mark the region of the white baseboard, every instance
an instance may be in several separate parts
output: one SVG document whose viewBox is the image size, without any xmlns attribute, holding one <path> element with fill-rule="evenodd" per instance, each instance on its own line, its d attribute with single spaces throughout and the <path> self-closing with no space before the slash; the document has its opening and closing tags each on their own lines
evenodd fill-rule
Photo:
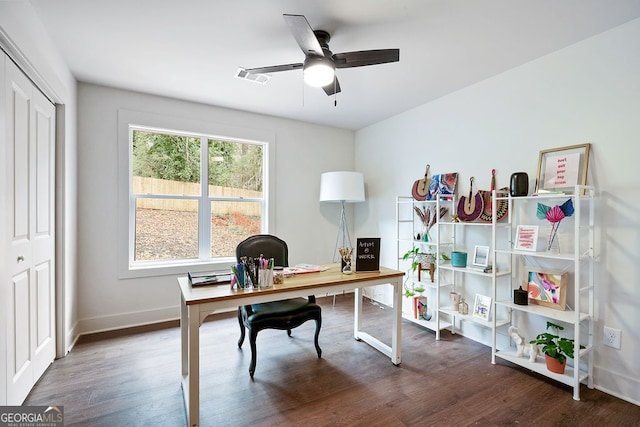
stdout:
<svg viewBox="0 0 640 427">
<path fill-rule="evenodd" d="M 144 311 L 139 311 L 81 319 L 72 330 L 67 333 L 69 341 L 75 343 L 80 335 L 84 335 L 121 329 L 138 326 L 142 326 L 176 320 L 180 318 L 179 306 L 175 306 L 167 307 Z M 222 310 L 221 312 L 234 311 L 237 309 Z M 321 297 L 326 295 L 317 295 Z"/>
<path fill-rule="evenodd" d="M 146 325 L 168 321 L 179 319 L 179 306 L 168 307 L 144 311 L 139 311 L 82 319 L 79 322 L 79 335 L 83 335 L 114 330 L 122 329 L 130 327 Z"/>
<path fill-rule="evenodd" d="M 594 381 L 594 387 L 603 392 L 611 395 L 636 405 L 640 407 L 640 379 L 630 377 L 598 366 L 594 366 L 594 378 L 597 382 Z"/>
<path fill-rule="evenodd" d="M 65 355 L 72 350 L 80 336 L 79 327 L 79 322 L 76 322 L 72 328 L 66 332 L 66 336 L 65 343 L 69 343 L 66 349 L 65 350 Z"/>
</svg>

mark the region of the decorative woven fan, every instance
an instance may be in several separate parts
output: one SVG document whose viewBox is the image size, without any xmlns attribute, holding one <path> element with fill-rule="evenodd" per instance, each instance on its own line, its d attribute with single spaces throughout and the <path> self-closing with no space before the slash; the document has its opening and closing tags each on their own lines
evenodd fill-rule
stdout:
<svg viewBox="0 0 640 427">
<path fill-rule="evenodd" d="M 492 169 L 491 187 L 491 191 L 481 190 L 479 192 L 483 198 L 484 204 L 483 210 L 478 218 L 480 221 L 490 223 L 492 222 L 492 193 L 495 189 L 496 183 L 495 175 L 497 170 Z M 496 221 L 500 221 L 505 218 L 508 211 L 508 200 L 498 200 L 496 208 Z M 504 187 L 500 190 L 508 191 L 508 187 Z"/>
<path fill-rule="evenodd" d="M 463 221 L 468 222 L 476 220 L 482 212 L 484 208 L 484 201 L 482 195 L 477 192 L 473 196 L 473 187 L 475 178 L 471 176 L 470 180 L 469 197 L 461 196 L 460 198 L 457 209 L 458 218 Z"/>
</svg>

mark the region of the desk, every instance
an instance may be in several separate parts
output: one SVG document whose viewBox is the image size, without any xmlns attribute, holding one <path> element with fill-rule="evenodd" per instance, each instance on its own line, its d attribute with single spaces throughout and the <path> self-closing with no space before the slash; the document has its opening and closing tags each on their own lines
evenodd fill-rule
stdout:
<svg viewBox="0 0 640 427">
<path fill-rule="evenodd" d="M 338 264 L 331 264 L 327 270 L 319 273 L 300 274 L 284 280 L 284 284 L 278 284 L 266 289 L 246 290 L 231 290 L 228 284 L 191 288 L 186 277 L 178 278 L 181 295 L 181 311 L 180 320 L 181 334 L 182 386 L 189 427 L 199 426 L 199 328 L 207 316 L 217 311 L 245 305 L 312 295 L 355 290 L 354 325 L 354 338 L 365 342 L 391 358 L 393 364 L 398 365 L 401 361 L 401 302 L 403 272 L 382 267 L 379 272 L 365 272 L 348 275 L 342 274 Z M 360 330 L 362 315 L 362 288 L 382 284 L 390 284 L 394 287 L 393 300 L 392 342 L 390 346 Z"/>
</svg>

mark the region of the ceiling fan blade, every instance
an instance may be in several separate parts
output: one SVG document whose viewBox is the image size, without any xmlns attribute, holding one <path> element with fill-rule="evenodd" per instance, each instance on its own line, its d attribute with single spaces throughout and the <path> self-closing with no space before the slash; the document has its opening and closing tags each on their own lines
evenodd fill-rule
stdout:
<svg viewBox="0 0 640 427">
<path fill-rule="evenodd" d="M 294 63 L 292 64 L 288 64 L 272 66 L 263 67 L 255 68 L 245 69 L 245 71 L 251 74 L 265 74 L 284 71 L 299 69 L 303 68 L 303 63 Z"/>
<path fill-rule="evenodd" d="M 320 56 L 324 56 L 322 48 L 305 16 L 301 15 L 284 14 L 283 16 L 291 31 L 296 41 L 305 55 L 313 54 Z"/>
<path fill-rule="evenodd" d="M 335 77 L 333 82 L 328 85 L 323 87 L 323 89 L 328 96 L 330 96 L 341 92 L 341 90 L 339 82 L 337 78 L 338 77 Z"/>
<path fill-rule="evenodd" d="M 374 65 L 399 61 L 399 49 L 383 49 L 379 50 L 372 50 L 338 53 L 333 55 L 333 59 L 335 63 L 336 68 L 347 68 L 365 66 Z"/>
</svg>

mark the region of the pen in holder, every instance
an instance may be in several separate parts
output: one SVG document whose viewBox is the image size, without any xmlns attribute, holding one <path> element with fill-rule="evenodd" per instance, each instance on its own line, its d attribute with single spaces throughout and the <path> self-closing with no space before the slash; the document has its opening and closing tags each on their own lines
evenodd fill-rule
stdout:
<svg viewBox="0 0 640 427">
<path fill-rule="evenodd" d="M 272 258 L 268 260 L 261 256 L 258 261 L 258 288 L 267 288 L 273 285 L 274 281 L 273 276 L 274 263 L 274 259 Z"/>
<path fill-rule="evenodd" d="M 341 265 L 341 269 L 342 273 L 347 274 L 352 274 L 352 253 L 353 249 L 345 247 L 346 248 L 338 248 L 342 260 Z"/>
</svg>

